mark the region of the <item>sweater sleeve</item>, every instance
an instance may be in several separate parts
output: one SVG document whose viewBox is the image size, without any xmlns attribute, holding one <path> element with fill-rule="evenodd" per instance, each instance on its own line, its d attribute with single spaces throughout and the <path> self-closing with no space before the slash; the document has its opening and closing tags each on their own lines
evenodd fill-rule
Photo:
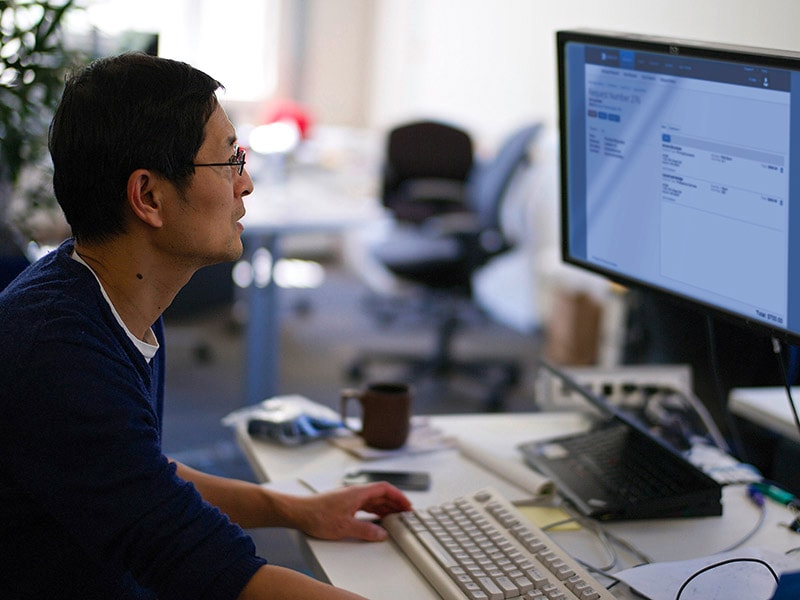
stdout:
<svg viewBox="0 0 800 600">
<path fill-rule="evenodd" d="M 0 405 L 0 452 L 4 457 L 4 467 L 30 501 L 33 516 L 39 511 L 57 524 L 54 532 L 62 561 L 73 545 L 77 556 L 86 556 L 86 561 L 130 572 L 139 584 L 154 591 L 161 598 L 235 598 L 264 560 L 257 557 L 251 539 L 216 508 L 204 502 L 193 486 L 177 477 L 174 466 L 161 454 L 158 391 L 161 380 L 158 361 L 146 363 L 98 304 L 95 316 L 66 311 L 53 312 L 55 320 L 32 331 L 20 332 L 16 357 L 17 374 Z"/>
</svg>

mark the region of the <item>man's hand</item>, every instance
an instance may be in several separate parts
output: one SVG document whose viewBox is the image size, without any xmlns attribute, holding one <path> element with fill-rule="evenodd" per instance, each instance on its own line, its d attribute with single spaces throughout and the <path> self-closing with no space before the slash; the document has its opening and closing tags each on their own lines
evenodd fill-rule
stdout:
<svg viewBox="0 0 800 600">
<path fill-rule="evenodd" d="M 206 474 L 176 462 L 178 475 L 194 484 L 205 500 L 217 506 L 235 522 L 246 528 L 257 527 L 285 527 L 298 529 L 310 536 L 321 539 L 332 540 L 351 538 L 369 541 L 381 541 L 387 538 L 383 528 L 366 520 L 356 518 L 356 513 L 361 511 L 383 517 L 392 513 L 411 510 L 411 503 L 402 492 L 390 484 L 383 482 L 345 487 L 323 493 L 306 496 L 291 495 L 271 490 L 256 484 Z"/>
<path fill-rule="evenodd" d="M 352 538 L 367 541 L 384 541 L 388 534 L 382 527 L 367 520 L 356 518 L 356 513 L 362 511 L 382 517 L 392 513 L 411 510 L 411 503 L 401 491 L 384 481 L 370 484 L 343 487 L 329 492 L 296 499 L 296 505 L 292 508 L 298 528 L 308 535 L 319 539 L 334 540 Z"/>
</svg>

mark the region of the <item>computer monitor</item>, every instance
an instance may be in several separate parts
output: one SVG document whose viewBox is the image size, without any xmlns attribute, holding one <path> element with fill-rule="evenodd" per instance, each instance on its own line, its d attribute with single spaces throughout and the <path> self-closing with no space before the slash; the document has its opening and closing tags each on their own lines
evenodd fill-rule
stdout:
<svg viewBox="0 0 800 600">
<path fill-rule="evenodd" d="M 624 285 L 659 291 L 793 344 L 800 342 L 800 207 L 800 53 L 586 30 L 557 32 L 561 146 L 562 256 L 565 262 L 596 272 Z"/>
</svg>

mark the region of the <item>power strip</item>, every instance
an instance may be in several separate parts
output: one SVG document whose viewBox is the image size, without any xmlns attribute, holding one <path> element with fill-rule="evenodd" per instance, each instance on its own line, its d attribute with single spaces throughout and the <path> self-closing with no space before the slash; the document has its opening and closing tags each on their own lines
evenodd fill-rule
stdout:
<svg viewBox="0 0 800 600">
<path fill-rule="evenodd" d="M 693 390 L 691 365 L 678 365 L 630 365 L 614 367 L 559 367 L 561 371 L 596 394 L 604 396 L 611 403 L 622 406 L 638 405 L 640 396 L 637 391 L 651 387 L 669 388 L 689 395 Z M 560 410 L 586 407 L 586 401 L 576 392 L 566 387 L 558 377 L 546 369 L 539 369 L 535 385 L 536 403 L 543 410 Z"/>
</svg>

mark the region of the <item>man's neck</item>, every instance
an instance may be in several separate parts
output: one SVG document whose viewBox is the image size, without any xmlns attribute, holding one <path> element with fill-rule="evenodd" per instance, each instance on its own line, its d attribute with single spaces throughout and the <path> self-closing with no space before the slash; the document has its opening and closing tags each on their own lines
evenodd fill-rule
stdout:
<svg viewBox="0 0 800 600">
<path fill-rule="evenodd" d="M 137 338 L 145 340 L 152 325 L 170 304 L 180 289 L 191 278 L 192 272 L 176 273 L 157 259 L 155 255 L 133 244 L 126 243 L 124 238 L 118 238 L 113 241 L 87 245 L 76 243 L 75 248 L 76 252 L 90 267 L 95 273 L 114 307 L 127 327 Z"/>
</svg>

